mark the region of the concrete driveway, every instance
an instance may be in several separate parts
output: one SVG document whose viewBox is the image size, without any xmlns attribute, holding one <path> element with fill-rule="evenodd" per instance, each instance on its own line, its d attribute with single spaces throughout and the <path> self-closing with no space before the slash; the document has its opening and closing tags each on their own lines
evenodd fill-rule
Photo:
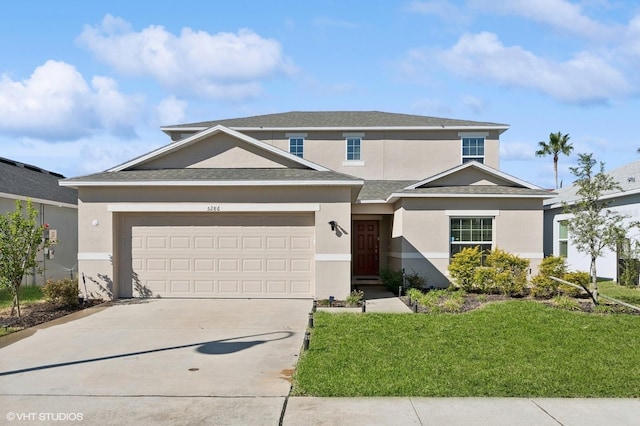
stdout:
<svg viewBox="0 0 640 426">
<path fill-rule="evenodd" d="M 0 405 L 6 413 L 0 412 L 0 419 L 15 420 L 22 424 L 60 423 L 81 416 L 83 424 L 127 424 L 135 422 L 177 424 L 277 424 L 290 386 L 289 379 L 299 354 L 311 304 L 309 300 L 154 300 L 119 302 L 92 315 L 40 330 L 28 337 L 0 349 Z"/>
</svg>

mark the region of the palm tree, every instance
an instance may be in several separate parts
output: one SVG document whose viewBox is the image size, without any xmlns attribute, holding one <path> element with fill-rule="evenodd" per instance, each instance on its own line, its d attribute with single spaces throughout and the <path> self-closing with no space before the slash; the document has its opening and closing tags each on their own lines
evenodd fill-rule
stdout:
<svg viewBox="0 0 640 426">
<path fill-rule="evenodd" d="M 558 189 L 558 164 L 559 154 L 569 155 L 573 149 L 573 146 L 568 142 L 570 138 L 569 134 L 563 134 L 559 131 L 556 133 L 550 133 L 549 138 L 549 142 L 541 141 L 537 144 L 541 148 L 535 152 L 536 156 L 542 156 L 553 155 L 554 168 L 556 189 Z"/>
</svg>

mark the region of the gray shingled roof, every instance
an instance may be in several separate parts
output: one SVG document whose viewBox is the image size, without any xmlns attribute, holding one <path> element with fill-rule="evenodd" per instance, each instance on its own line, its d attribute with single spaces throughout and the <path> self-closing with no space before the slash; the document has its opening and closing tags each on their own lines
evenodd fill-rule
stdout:
<svg viewBox="0 0 640 426">
<path fill-rule="evenodd" d="M 70 204 L 77 204 L 77 193 L 76 189 L 60 187 L 57 182 L 64 177 L 59 174 L 53 173 L 37 167 L 3 158 L 0 158 L 0 192 L 10 194 L 36 199 L 40 199 Z"/>
<path fill-rule="evenodd" d="M 489 185 L 471 185 L 467 186 L 451 186 L 433 187 L 421 188 L 410 190 L 398 191 L 402 194 L 428 194 L 439 195 L 443 194 L 455 196 L 456 195 L 495 195 L 502 196 L 506 195 L 521 196 L 553 196 L 552 192 L 542 189 L 532 189 L 520 187 Z"/>
<path fill-rule="evenodd" d="M 416 182 L 417 181 L 411 181 L 405 180 L 397 181 L 391 180 L 387 181 L 383 180 L 366 180 L 357 200 L 384 200 L 392 193 L 401 191 L 404 188 Z"/>
<path fill-rule="evenodd" d="M 532 189 L 520 187 L 485 185 L 453 186 L 437 186 L 407 190 L 403 189 L 417 182 L 415 181 L 389 181 L 367 180 L 364 185 L 358 197 L 358 201 L 369 200 L 386 200 L 392 193 L 399 194 L 405 194 L 446 195 L 456 196 L 459 195 L 480 195 L 485 196 L 490 195 L 505 196 L 503 195 L 520 196 L 553 196 L 552 191 Z"/>
<path fill-rule="evenodd" d="M 162 128 L 177 128 L 186 127 L 207 128 L 219 125 L 234 129 L 251 128 L 285 128 L 290 129 L 313 128 L 334 128 L 355 129 L 377 127 L 494 127 L 504 128 L 509 126 L 505 124 L 434 117 L 374 111 L 296 111 L 292 112 L 280 113 L 238 118 L 218 120 L 166 126 Z"/>
<path fill-rule="evenodd" d="M 203 168 L 186 168 L 182 169 L 130 170 L 132 171 L 106 172 L 66 179 L 65 182 L 91 182 L 102 183 L 110 182 L 114 183 L 138 181 L 143 182 L 155 182 L 178 181 L 192 182 L 197 181 L 254 181 L 258 180 L 265 181 L 353 181 L 356 185 L 362 179 L 331 171 L 318 171 L 307 169 L 273 168 L 230 168 L 226 169 L 218 168 L 207 169 Z"/>
<path fill-rule="evenodd" d="M 625 192 L 631 192 L 635 193 L 640 191 L 640 161 L 636 161 L 624 165 L 609 171 L 604 171 L 619 183 L 624 192 L 616 191 L 610 191 L 602 195 L 607 195 L 620 194 L 620 196 L 625 196 Z M 577 189 L 574 184 L 564 187 L 556 191 L 558 195 L 544 202 L 544 206 L 565 202 L 569 203 L 578 199 L 576 192 Z M 599 172 L 599 166 L 594 171 Z"/>
</svg>

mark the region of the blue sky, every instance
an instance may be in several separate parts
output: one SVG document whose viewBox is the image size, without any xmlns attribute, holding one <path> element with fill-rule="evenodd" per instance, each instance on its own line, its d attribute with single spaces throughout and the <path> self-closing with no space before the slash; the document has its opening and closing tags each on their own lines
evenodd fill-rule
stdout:
<svg viewBox="0 0 640 426">
<path fill-rule="evenodd" d="M 72 176 L 100 171 L 169 142 L 158 127 L 163 125 L 299 110 L 372 110 L 506 123 L 512 127 L 501 136 L 501 170 L 543 187 L 554 187 L 552 159 L 534 157 L 538 141 L 548 139 L 549 132 L 569 133 L 575 149 L 571 157 L 560 157 L 560 178 L 566 185 L 573 180 L 567 168 L 575 163 L 578 153 L 591 153 L 609 169 L 640 159 L 635 125 L 640 117 L 640 4 L 632 1 L 596 0 L 341 1 L 155 1 L 151 3 L 132 1 L 97 2 L 62 0 L 4 2 L 0 24 L 0 155 Z"/>
</svg>

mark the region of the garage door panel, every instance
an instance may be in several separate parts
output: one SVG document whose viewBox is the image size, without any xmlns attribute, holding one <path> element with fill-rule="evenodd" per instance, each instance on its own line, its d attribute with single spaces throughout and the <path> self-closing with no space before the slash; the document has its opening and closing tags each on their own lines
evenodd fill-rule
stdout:
<svg viewBox="0 0 640 426">
<path fill-rule="evenodd" d="M 314 237 L 313 217 L 280 217 L 260 216 L 212 219 L 216 225 L 204 226 L 202 219 L 192 220 L 184 216 L 178 217 L 164 216 L 164 225 L 137 226 L 134 220 L 131 224 L 131 248 L 132 268 L 140 285 L 147 288 L 155 297 L 313 297 Z M 228 223 L 233 226 L 218 226 L 219 223 Z M 159 222 L 159 218 L 153 218 L 152 223 Z"/>
<path fill-rule="evenodd" d="M 192 238 L 187 236 L 183 237 L 171 237 L 170 242 L 170 246 L 172 250 L 179 249 L 190 249 L 191 247 L 191 242 Z"/>
</svg>

